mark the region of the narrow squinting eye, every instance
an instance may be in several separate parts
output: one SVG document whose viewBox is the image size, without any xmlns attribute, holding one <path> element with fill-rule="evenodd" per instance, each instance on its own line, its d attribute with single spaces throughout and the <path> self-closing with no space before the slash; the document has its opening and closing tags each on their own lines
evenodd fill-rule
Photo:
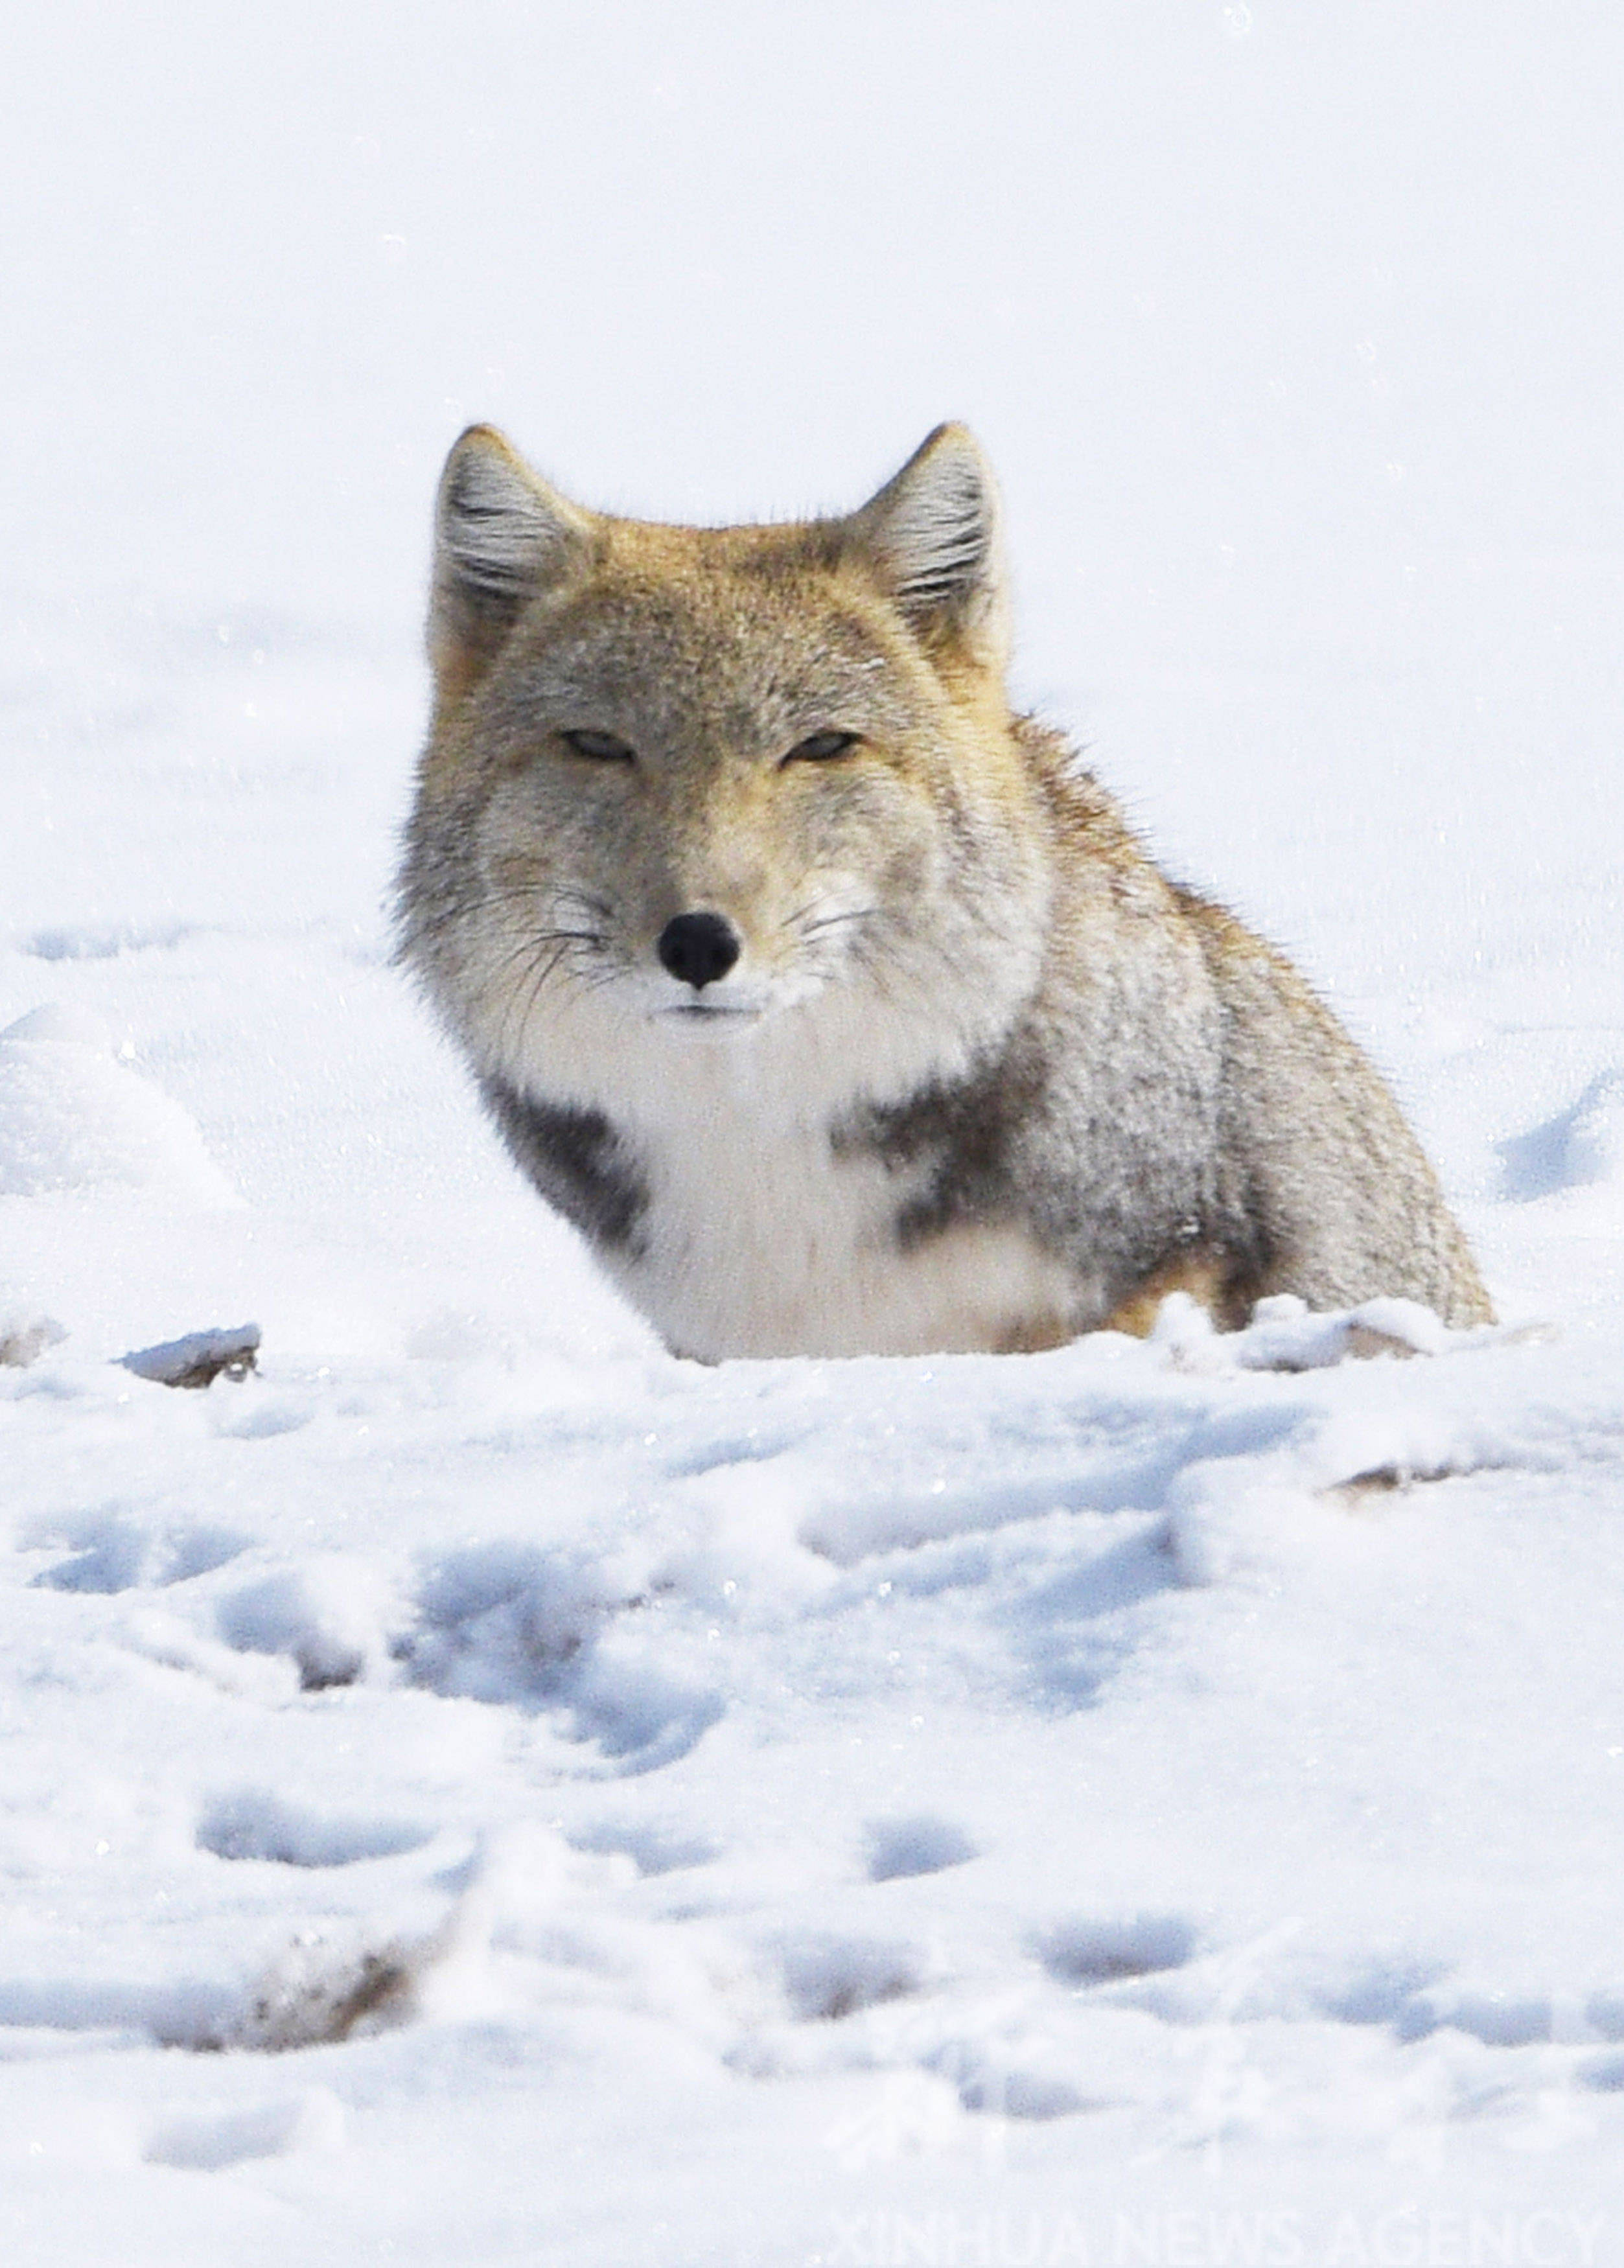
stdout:
<svg viewBox="0 0 1624 2268">
<path fill-rule="evenodd" d="M 853 733 L 830 729 L 814 733 L 792 747 L 783 761 L 786 762 L 801 760 L 817 762 L 826 761 L 844 755 L 857 744 L 859 735 Z"/>
<path fill-rule="evenodd" d="M 590 729 L 565 730 L 560 736 L 579 755 L 597 762 L 635 762 L 635 752 L 630 745 L 615 734 Z"/>
</svg>

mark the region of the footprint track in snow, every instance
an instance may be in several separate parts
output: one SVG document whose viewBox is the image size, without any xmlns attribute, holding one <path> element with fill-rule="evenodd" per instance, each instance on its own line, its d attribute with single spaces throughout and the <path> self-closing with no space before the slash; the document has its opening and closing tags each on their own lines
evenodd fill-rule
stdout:
<svg viewBox="0 0 1624 2268">
<path fill-rule="evenodd" d="M 226 2109 L 191 2110 L 166 2117 L 151 2132 L 141 2154 L 146 2162 L 193 2170 L 214 2170 L 255 2160 L 315 2150 L 328 2151 L 342 2146 L 347 2124 L 343 2105 L 327 2088 L 310 2087 L 284 2100 Z"/>
<path fill-rule="evenodd" d="M 572 1848 L 595 1856 L 622 1855 L 631 1858 L 641 1878 L 654 1877 L 712 1864 L 722 1855 L 722 1847 L 716 1843 L 655 1824 L 609 1821 L 576 1830 L 568 1838 Z"/>
<path fill-rule="evenodd" d="M 31 957 L 50 962 L 107 960 L 130 954 L 172 950 L 202 931 L 199 924 L 177 922 L 151 924 L 67 924 L 48 926 L 33 932 L 22 945 L 21 950 Z"/>
<path fill-rule="evenodd" d="M 1125 1919 L 1105 1920 L 1078 1917 L 1052 1924 L 1032 1933 L 1030 1948 L 1053 1980 L 1075 1988 L 1118 1983 L 1174 1970 L 1188 1963 L 1197 1948 L 1197 1933 L 1192 1925 L 1177 1915 L 1139 1914 Z"/>
<path fill-rule="evenodd" d="M 204 1807 L 195 1836 L 199 1848 L 225 1860 L 268 1862 L 321 1870 L 404 1854 L 420 1849 L 433 1839 L 434 1830 L 415 1822 L 376 1817 L 338 1817 L 290 1803 L 264 1789 L 246 1787 L 217 1795 Z"/>
<path fill-rule="evenodd" d="M 867 1878 L 873 1883 L 932 1874 L 962 1865 L 980 1855 L 979 1848 L 971 1837 L 951 1821 L 928 1814 L 868 1822 L 861 1837 Z"/>
<path fill-rule="evenodd" d="M 919 1949 L 906 1943 L 808 1933 L 785 1940 L 779 1949 L 784 1990 L 794 2015 L 803 2022 L 837 2022 L 863 2009 L 916 1993 L 926 1982 L 926 1964 Z"/>
<path fill-rule="evenodd" d="M 597 1749 L 601 1771 L 630 1777 L 658 1769 L 687 1755 L 725 1711 L 724 1697 L 712 1687 L 662 1668 L 639 1621 L 648 1602 L 616 1587 L 588 1562 L 526 1543 L 502 1541 L 455 1551 L 439 1560 L 418 1589 L 417 1625 L 395 1640 L 391 1650 L 410 1682 L 443 1694 L 540 1712 L 567 1712 L 576 1738 Z"/>
<path fill-rule="evenodd" d="M 36 1523 L 24 1540 L 28 1550 L 64 1549 L 70 1555 L 31 1579 L 34 1587 L 108 1596 L 140 1587 L 169 1587 L 222 1568 L 250 1547 L 251 1539 L 233 1528 L 210 1523 L 154 1528 L 144 1527 L 114 1506 Z"/>
</svg>

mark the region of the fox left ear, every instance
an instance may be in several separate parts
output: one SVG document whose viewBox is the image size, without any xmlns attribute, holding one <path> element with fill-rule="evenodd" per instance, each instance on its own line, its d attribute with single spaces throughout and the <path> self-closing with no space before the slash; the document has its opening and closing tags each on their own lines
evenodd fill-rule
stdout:
<svg viewBox="0 0 1624 2268">
<path fill-rule="evenodd" d="M 973 435 L 961 423 L 945 423 L 936 428 L 899 472 L 845 523 L 897 604 L 926 644 L 956 638 L 982 665 L 1001 670 L 1008 655 L 1008 608 L 998 490 L 989 465 Z"/>
<path fill-rule="evenodd" d="M 437 501 L 433 579 L 428 630 L 430 656 L 444 688 L 461 689 L 480 674 L 529 600 L 571 572 L 591 549 L 591 519 L 535 475 L 499 432 L 482 424 L 465 431 L 447 458 Z"/>
</svg>

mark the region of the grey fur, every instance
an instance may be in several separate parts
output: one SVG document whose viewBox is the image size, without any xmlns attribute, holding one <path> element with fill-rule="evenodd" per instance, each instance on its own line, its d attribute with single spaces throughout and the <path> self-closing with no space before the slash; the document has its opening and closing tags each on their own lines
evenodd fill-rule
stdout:
<svg viewBox="0 0 1624 2268">
<path fill-rule="evenodd" d="M 960 1080 L 853 1113 L 835 1131 L 838 1151 L 871 1153 L 911 1182 L 896 1222 L 904 1247 L 961 1221 L 1026 1220 L 1047 1248 L 1065 1254 L 1090 1290 L 1089 1323 L 1114 1310 L 1141 1285 L 1198 1256 L 1211 1268 L 1221 1319 L 1238 1324 L 1259 1297 L 1287 1290 L 1326 1310 L 1385 1295 L 1414 1298 L 1460 1325 L 1487 1319 L 1491 1311 L 1464 1238 L 1444 1205 L 1433 1172 L 1380 1076 L 1291 964 L 1223 909 L 1167 881 L 1134 843 L 1113 799 L 1042 726 L 1020 728 L 1046 771 L 1061 880 L 1056 927 L 1087 931 L 1090 952 L 1051 959 L 1042 984 L 1001 1048 Z"/>
<path fill-rule="evenodd" d="M 637 1172 L 625 1159 L 622 1142 L 604 1114 L 550 1105 L 521 1093 L 503 1079 L 487 1076 L 480 1084 L 484 1098 L 515 1160 L 542 1196 L 600 1248 L 637 1250 L 639 1226 L 647 1204 L 647 1193 Z"/>
</svg>

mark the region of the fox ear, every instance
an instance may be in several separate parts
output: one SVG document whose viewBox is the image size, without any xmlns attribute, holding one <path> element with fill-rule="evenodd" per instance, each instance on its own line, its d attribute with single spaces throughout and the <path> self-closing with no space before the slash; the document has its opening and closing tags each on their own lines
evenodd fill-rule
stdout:
<svg viewBox="0 0 1624 2268">
<path fill-rule="evenodd" d="M 494 653 L 528 600 L 564 576 L 587 546 L 589 519 L 532 472 L 502 435 L 491 427 L 477 424 L 465 431 L 448 456 L 439 490 L 428 638 L 431 659 L 438 673 L 463 686 Z"/>
<path fill-rule="evenodd" d="M 997 488 L 986 460 L 971 431 L 960 423 L 945 423 L 936 428 L 899 472 L 846 523 L 898 608 L 927 643 L 956 637 L 985 665 L 1001 669 L 1008 654 L 1008 595 L 1000 534 L 1000 512 Z"/>
</svg>

